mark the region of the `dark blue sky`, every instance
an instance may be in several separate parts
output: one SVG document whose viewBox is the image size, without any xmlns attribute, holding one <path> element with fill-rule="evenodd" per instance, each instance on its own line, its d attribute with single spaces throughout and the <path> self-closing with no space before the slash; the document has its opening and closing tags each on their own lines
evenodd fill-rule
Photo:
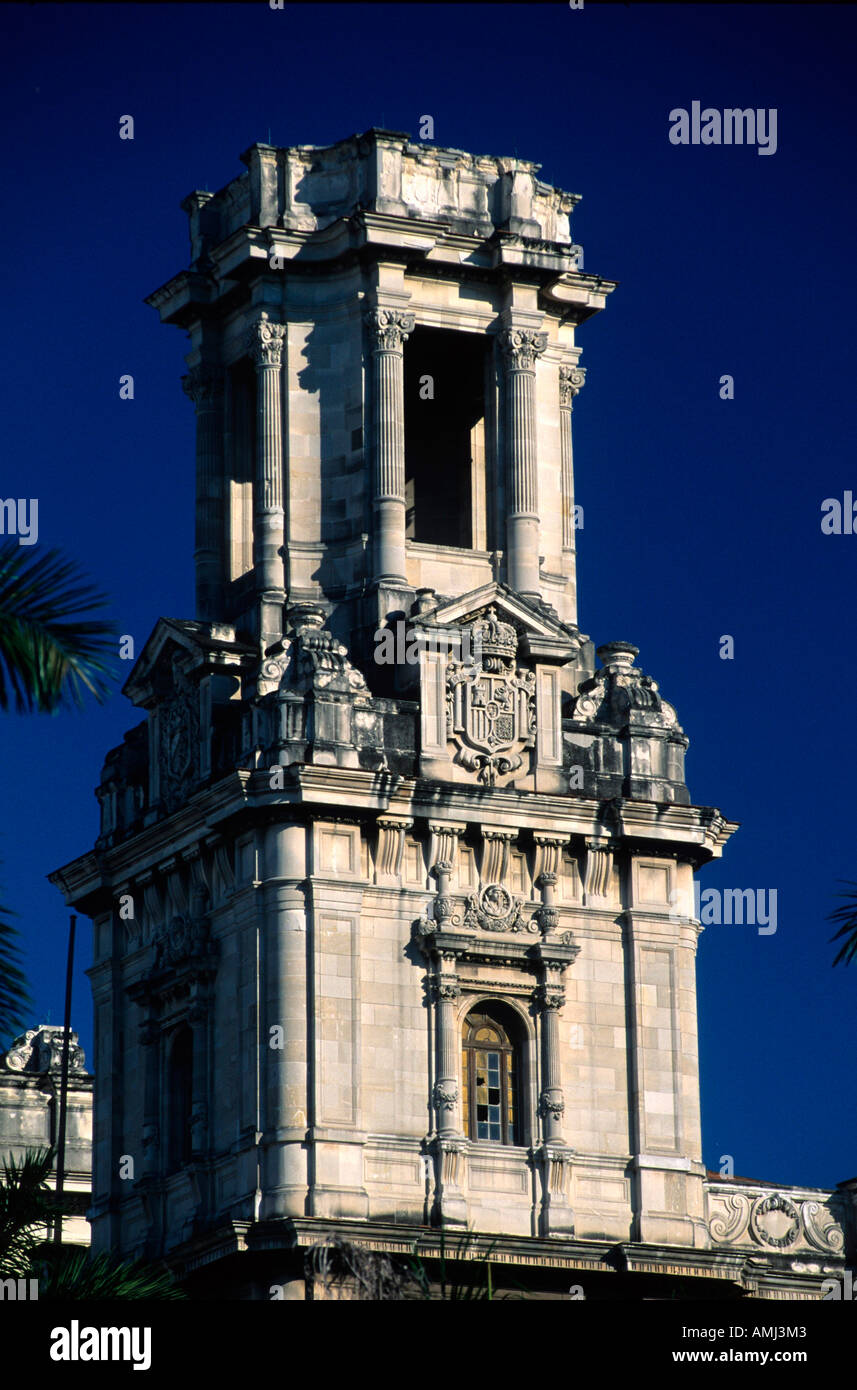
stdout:
<svg viewBox="0 0 857 1390">
<path fill-rule="evenodd" d="M 739 1174 L 824 1187 L 857 1173 L 854 1037 L 857 968 L 833 970 L 828 921 L 840 878 L 857 877 L 851 803 L 857 762 L 855 588 L 857 537 L 821 535 L 821 501 L 857 487 L 854 410 L 854 64 L 857 17 L 849 7 L 552 5 L 306 6 L 273 13 L 264 0 L 251 5 L 2 7 L 5 210 L 1 228 L 6 329 L 1 496 L 40 498 L 40 546 L 61 545 L 111 595 L 118 626 L 141 647 L 159 615 L 192 616 L 193 410 L 179 388 L 187 340 L 141 301 L 188 262 L 187 221 L 177 204 L 193 187 L 215 190 L 244 170 L 237 156 L 256 140 L 324 144 L 376 124 L 417 134 L 421 114 L 434 116 L 437 144 L 542 161 L 544 178 L 584 197 L 573 218 L 587 269 L 621 281 L 605 312 L 580 330 L 588 383 L 574 410 L 577 495 L 586 519 L 580 539 L 580 626 L 597 641 L 632 640 L 689 734 L 688 779 L 693 798 L 743 823 L 720 862 L 702 872 L 702 887 L 777 889 L 778 932 L 711 925 L 701 939 L 698 967 L 704 1155 L 712 1168 L 728 1152 Z M 61 1021 L 67 913 L 45 874 L 90 847 L 98 830 L 94 789 L 104 754 L 138 718 L 119 694 L 104 708 L 48 719 L 6 717 L 0 726 L 5 788 L 0 825 L 2 899 L 19 913 L 38 1020 Z M 778 109 L 778 151 L 765 158 L 751 148 L 671 145 L 668 113 L 691 104 Z M 73 1017 L 91 1058 L 90 931 L 84 918 Z M 118 378 L 134 374 L 135 401 L 118 400 Z M 135 116 L 135 141 L 118 140 L 119 117 Z M 718 398 L 723 373 L 735 377 L 735 400 Z M 734 636 L 735 660 L 719 659 L 721 635 Z"/>
</svg>

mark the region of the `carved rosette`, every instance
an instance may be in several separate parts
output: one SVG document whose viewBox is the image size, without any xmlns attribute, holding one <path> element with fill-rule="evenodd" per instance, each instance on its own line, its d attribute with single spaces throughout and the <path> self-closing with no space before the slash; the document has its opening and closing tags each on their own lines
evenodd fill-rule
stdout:
<svg viewBox="0 0 857 1390">
<path fill-rule="evenodd" d="M 585 369 L 562 365 L 559 369 L 559 396 L 561 408 L 571 409 L 574 397 L 581 391 L 585 383 Z"/>
<path fill-rule="evenodd" d="M 286 329 L 285 325 L 272 322 L 267 312 L 263 311 L 248 333 L 247 340 L 247 350 L 257 368 L 262 367 L 280 368 L 282 363 L 282 352 Z"/>
<path fill-rule="evenodd" d="M 510 370 L 533 371 L 537 359 L 547 348 L 547 332 L 528 329 L 514 328 L 504 330 L 500 335 L 500 346 Z"/>
<path fill-rule="evenodd" d="M 414 314 L 408 311 L 392 308 L 375 308 L 365 315 L 365 321 L 369 327 L 373 342 L 373 350 L 401 352 L 405 341 L 414 330 L 415 324 Z"/>
</svg>

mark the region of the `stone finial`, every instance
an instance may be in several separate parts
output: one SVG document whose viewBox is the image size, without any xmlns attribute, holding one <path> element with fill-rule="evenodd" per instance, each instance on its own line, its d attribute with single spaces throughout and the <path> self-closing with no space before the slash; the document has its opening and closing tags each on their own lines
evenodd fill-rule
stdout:
<svg viewBox="0 0 857 1390">
<path fill-rule="evenodd" d="M 596 653 L 605 670 L 618 672 L 630 670 L 633 665 L 635 659 L 639 654 L 639 649 L 632 644 L 620 641 L 616 641 L 599 646 Z"/>
</svg>

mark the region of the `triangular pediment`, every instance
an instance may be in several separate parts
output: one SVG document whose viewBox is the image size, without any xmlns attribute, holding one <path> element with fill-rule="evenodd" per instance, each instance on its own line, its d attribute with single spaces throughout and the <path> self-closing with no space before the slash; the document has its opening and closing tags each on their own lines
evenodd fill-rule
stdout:
<svg viewBox="0 0 857 1390">
<path fill-rule="evenodd" d="M 548 605 L 534 603 L 500 582 L 493 581 L 454 599 L 441 601 L 436 607 L 413 618 L 413 625 L 428 630 L 466 627 L 492 607 L 501 621 L 511 624 L 518 634 L 522 654 L 530 655 L 534 660 L 563 663 L 574 659 L 581 647 L 588 639 L 575 628 L 565 625 Z"/>
<path fill-rule="evenodd" d="M 156 701 L 173 683 L 173 666 L 177 662 L 186 676 L 196 669 L 238 668 L 254 655 L 254 648 L 236 640 L 233 628 L 228 625 L 176 619 L 160 618 L 148 638 L 123 687 L 123 692 L 135 705 L 146 708 Z"/>
</svg>

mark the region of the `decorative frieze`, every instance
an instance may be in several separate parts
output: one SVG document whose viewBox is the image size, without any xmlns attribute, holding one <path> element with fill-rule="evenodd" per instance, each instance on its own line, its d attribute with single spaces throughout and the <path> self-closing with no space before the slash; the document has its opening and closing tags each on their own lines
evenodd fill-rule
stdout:
<svg viewBox="0 0 857 1390">
<path fill-rule="evenodd" d="M 707 1189 L 708 1227 L 712 1242 L 716 1247 L 733 1246 L 761 1247 L 772 1252 L 795 1253 L 802 1250 L 813 1250 L 832 1256 L 841 1256 L 845 1247 L 845 1212 L 837 1207 L 835 1198 L 823 1202 L 804 1196 L 796 1189 L 778 1190 L 735 1186 L 730 1182 L 722 1185 L 710 1184 Z"/>
</svg>

